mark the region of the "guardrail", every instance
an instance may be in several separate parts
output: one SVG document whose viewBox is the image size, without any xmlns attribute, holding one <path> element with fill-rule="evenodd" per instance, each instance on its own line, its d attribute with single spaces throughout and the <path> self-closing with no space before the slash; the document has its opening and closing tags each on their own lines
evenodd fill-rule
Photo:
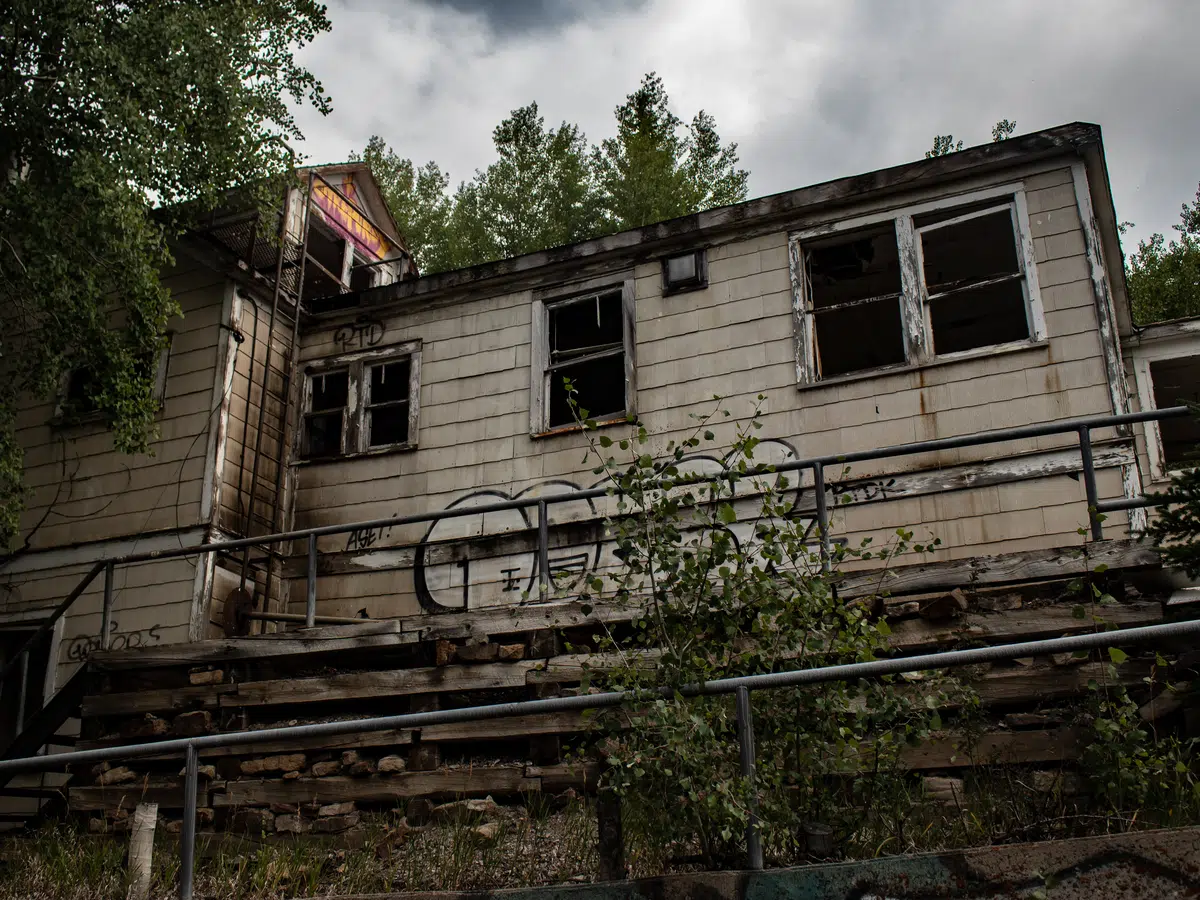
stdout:
<svg viewBox="0 0 1200 900">
<path fill-rule="evenodd" d="M 24 696 L 30 650 L 70 608 L 103 569 L 104 583 L 99 649 L 109 649 L 115 571 L 118 566 L 232 551 L 299 540 L 307 541 L 306 610 L 302 621 L 307 628 L 319 623 L 338 624 L 361 620 L 316 616 L 318 537 L 361 530 L 427 523 L 446 519 L 536 507 L 538 519 L 537 549 L 539 592 L 543 600 L 550 592 L 548 507 L 553 504 L 598 498 L 608 495 L 610 488 L 599 487 L 534 498 L 518 499 L 338 525 L 323 526 L 259 536 L 125 555 L 96 563 L 81 581 L 0 670 L 0 684 L 16 670 L 21 678 L 20 695 Z M 830 570 L 831 545 L 825 475 L 825 467 L 1031 438 L 1072 433 L 1077 434 L 1091 534 L 1095 541 L 1103 538 L 1102 522 L 1104 513 L 1155 505 L 1153 498 L 1143 497 L 1099 500 L 1090 434 L 1093 430 L 1184 416 L 1191 412 L 1185 405 L 1164 409 L 1128 414 L 1081 417 L 859 451 L 810 457 L 741 473 L 734 470 L 670 479 L 670 485 L 677 486 L 719 480 L 734 480 L 763 474 L 812 470 L 816 504 L 816 515 L 823 571 Z M 253 618 L 299 622 L 299 614 L 277 613 L 254 613 Z M 16 728 L 20 733 L 27 711 L 23 709 Z"/>
<path fill-rule="evenodd" d="M 754 783 L 756 767 L 750 692 L 968 665 L 1040 655 L 1090 650 L 1200 634 L 1200 619 L 1105 632 L 890 659 L 722 679 L 675 688 L 670 686 L 638 694 L 622 691 L 479 706 L 457 709 L 219 734 L 0 761 L 0 777 L 25 772 L 59 770 L 77 764 L 181 753 L 185 758 L 183 822 L 181 832 L 180 898 L 192 900 L 193 888 L 198 765 L 201 752 L 209 748 L 240 746 L 294 739 L 333 736 L 578 710 L 606 708 L 680 694 L 686 697 L 735 694 L 741 773 L 749 785 L 748 806 L 750 815 L 746 831 L 747 861 L 752 870 L 764 868 Z"/>
</svg>

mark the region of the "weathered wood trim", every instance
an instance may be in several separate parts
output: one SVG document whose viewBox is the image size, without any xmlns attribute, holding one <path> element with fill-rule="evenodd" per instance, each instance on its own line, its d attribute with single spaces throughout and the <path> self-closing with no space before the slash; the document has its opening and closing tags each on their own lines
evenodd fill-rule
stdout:
<svg viewBox="0 0 1200 900">
<path fill-rule="evenodd" d="M 788 246 L 789 258 L 789 273 L 791 286 L 793 330 L 795 342 L 795 359 L 797 383 L 802 385 L 817 382 L 819 378 L 814 349 L 814 341 L 804 262 L 804 251 L 799 239 L 789 238 Z"/>
<path fill-rule="evenodd" d="M 925 201 L 909 203 L 890 210 L 882 210 L 848 218 L 832 219 L 826 223 L 806 227 L 792 232 L 791 236 L 806 241 L 838 234 L 885 223 L 896 218 L 901 214 L 915 216 L 958 206 L 965 206 L 989 200 L 1010 197 L 1024 186 L 1021 181 L 1015 181 L 985 187 L 965 192 L 950 194 Z"/>
<path fill-rule="evenodd" d="M 547 398 L 549 385 L 547 370 L 549 363 L 548 317 L 545 300 L 536 296 L 531 305 L 530 366 L 530 436 L 536 436 L 546 431 L 548 416 Z"/>
<path fill-rule="evenodd" d="M 216 328 L 228 330 L 225 341 L 218 343 L 218 359 L 214 371 L 211 408 L 218 413 L 215 425 L 209 429 L 201 498 L 201 520 L 211 526 L 217 525 L 223 482 L 223 470 L 227 449 L 228 427 L 240 333 L 239 328 L 242 312 L 242 299 L 236 283 L 231 281 L 226 283 L 220 321 Z"/>
<path fill-rule="evenodd" d="M 929 338 L 931 331 L 928 321 L 928 300 L 923 280 L 919 274 L 922 270 L 921 261 L 921 248 L 914 226 L 912 214 L 907 213 L 894 218 L 902 285 L 901 309 L 907 362 L 913 364 L 926 362 L 933 356 Z"/>
<path fill-rule="evenodd" d="M 1160 557 L 1153 547 L 1138 540 L 1110 540 L 1088 543 L 1086 559 L 1082 547 L 1041 550 L 998 556 L 988 556 L 896 568 L 888 572 L 862 572 L 843 576 L 839 588 L 839 594 L 849 597 L 868 595 L 881 591 L 898 594 L 982 584 L 1001 584 L 1049 578 L 1059 578 L 1091 571 L 1102 564 L 1113 570 L 1122 569 L 1156 567 L 1160 565 Z"/>
<path fill-rule="evenodd" d="M 632 274 L 623 281 L 622 292 L 623 341 L 625 358 L 625 413 L 627 417 L 636 416 L 637 410 L 636 320 L 635 284 Z"/>
<path fill-rule="evenodd" d="M 1129 400 L 1122 359 L 1115 308 L 1105 268 L 1099 228 L 1094 212 L 1085 164 L 1081 159 L 1071 163 L 1072 178 L 1084 237 L 1088 262 L 1091 275 L 1100 342 L 1114 415 L 1129 412 Z"/>
<path fill-rule="evenodd" d="M 31 549 L 13 557 L 0 566 L 0 574 L 15 575 L 76 566 L 81 567 L 80 578 L 84 573 L 84 569 L 94 563 L 131 554 L 159 550 L 178 549 L 181 544 L 193 544 L 203 542 L 205 535 L 205 527 L 197 525 L 111 540 L 85 542 L 72 545 L 41 549 Z"/>
<path fill-rule="evenodd" d="M 1025 280 L 1025 291 L 1030 340 L 1037 342 L 1045 341 L 1048 335 L 1038 276 L 1036 253 L 1031 232 L 1026 192 L 1022 189 L 1014 192 L 1014 229 L 1019 245 L 1019 256 Z"/>
</svg>

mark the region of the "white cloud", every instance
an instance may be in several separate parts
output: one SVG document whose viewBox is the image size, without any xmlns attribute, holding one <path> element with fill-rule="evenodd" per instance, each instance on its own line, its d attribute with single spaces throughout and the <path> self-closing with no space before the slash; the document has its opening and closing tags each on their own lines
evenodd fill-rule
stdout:
<svg viewBox="0 0 1200 900">
<path fill-rule="evenodd" d="M 969 144 L 987 141 L 996 119 L 1015 118 L 1020 133 L 1080 119 L 1102 124 L 1119 216 L 1138 222 L 1137 235 L 1168 229 L 1200 180 L 1195 147 L 1200 145 L 1200 62 L 1191 45 L 1200 29 L 1200 5 L 1186 0 L 1135 4 L 1114 0 L 894 3 L 883 0 L 757 0 L 736 4 L 715 0 L 629 0 L 620 4 L 526 0 L 414 0 L 391 4 L 345 0 L 329 9 L 334 28 L 302 56 L 333 95 L 335 111 L 327 120 L 307 111 L 300 116 L 311 160 L 341 160 L 377 132 L 406 157 L 437 160 L 457 182 L 492 160 L 491 129 L 512 109 L 536 99 L 548 121 L 573 120 L 595 141 L 611 133 L 613 109 L 652 68 L 662 74 L 678 112 L 687 119 L 702 107 L 714 114 L 724 138 L 738 141 L 755 196 L 921 158 L 935 133 L 952 132 Z"/>
</svg>

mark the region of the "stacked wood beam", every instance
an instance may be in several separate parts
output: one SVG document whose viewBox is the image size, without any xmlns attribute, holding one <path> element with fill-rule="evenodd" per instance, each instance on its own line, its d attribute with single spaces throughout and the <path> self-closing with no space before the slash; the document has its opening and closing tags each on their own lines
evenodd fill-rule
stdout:
<svg viewBox="0 0 1200 900">
<path fill-rule="evenodd" d="M 448 708 L 579 692 L 583 677 L 614 663 L 612 657 L 588 651 L 598 627 L 618 624 L 623 613 L 563 602 L 504 609 L 313 629 L 272 636 L 206 642 L 162 651 L 107 653 L 95 658 L 96 689 L 83 700 L 83 748 L 223 731 Z M 219 829 L 247 832 L 330 833 L 355 828 L 360 809 L 407 809 L 412 801 L 592 790 L 600 773 L 591 765 L 561 760 L 561 742 L 584 739 L 594 720 L 573 712 L 205 750 L 200 793 L 204 819 Z M 955 772 L 982 763 L 1018 764 L 1054 770 L 1077 759 L 1086 735 L 1066 718 L 1038 712 L 1048 704 L 1068 704 L 1108 671 L 1106 662 L 1093 658 L 1039 658 L 972 668 L 968 677 L 987 713 L 988 724 L 969 746 L 956 734 L 945 734 L 906 752 L 905 764 L 930 777 L 933 794 L 953 792 Z M 1080 612 L 1064 581 L 888 598 L 882 611 L 891 624 L 891 643 L 899 654 L 1095 631 L 1096 621 Z M 153 802 L 177 817 L 182 799 L 179 758 L 147 757 L 112 770 L 78 774 L 69 796 L 70 808 L 107 827 L 121 827 L 138 803 Z M 1123 600 L 1096 610 L 1109 626 L 1130 627 L 1163 622 L 1163 603 L 1131 592 Z M 1138 690 L 1151 670 L 1152 656 L 1118 666 L 1118 680 Z M 1179 714 L 1159 701 L 1150 714 Z M 903 689 L 920 691 L 918 681 Z"/>
</svg>

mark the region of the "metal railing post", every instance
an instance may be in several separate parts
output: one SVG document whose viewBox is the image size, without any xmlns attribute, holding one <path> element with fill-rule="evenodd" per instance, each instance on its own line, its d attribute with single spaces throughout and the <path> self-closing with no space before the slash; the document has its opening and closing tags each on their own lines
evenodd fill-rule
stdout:
<svg viewBox="0 0 1200 900">
<path fill-rule="evenodd" d="M 831 562 L 829 528 L 829 521 L 823 463 L 817 462 L 813 466 L 817 521 L 820 540 L 820 552 L 822 571 L 828 574 L 831 570 Z"/>
<path fill-rule="evenodd" d="M 1098 496 L 1093 455 L 1090 436 L 1090 427 L 1086 425 L 1081 425 L 1078 430 L 1081 458 L 1092 540 L 1100 541 L 1103 537 L 1102 523 L 1098 506 Z"/>
<path fill-rule="evenodd" d="M 316 608 L 317 550 L 317 538 L 315 534 L 309 534 L 308 543 L 305 626 L 309 628 L 315 626 Z"/>
<path fill-rule="evenodd" d="M 739 685 L 735 690 L 736 704 L 736 713 L 740 758 L 741 774 L 747 783 L 748 795 L 748 816 L 746 832 L 746 839 L 749 869 L 756 870 L 763 870 L 763 856 L 759 826 L 757 791 L 755 781 L 755 769 L 756 765 L 752 713 L 748 688 Z"/>
<path fill-rule="evenodd" d="M 29 652 L 25 650 L 20 653 L 19 662 L 19 687 L 16 722 L 16 730 L 18 734 L 23 730 L 26 717 L 26 700 L 28 689 L 28 674 Z"/>
<path fill-rule="evenodd" d="M 184 806 L 181 833 L 180 858 L 180 900 L 192 900 L 193 892 L 194 860 L 197 805 L 198 754 L 195 744 L 189 742 L 186 747 L 185 758 Z"/>
<path fill-rule="evenodd" d="M 115 562 L 110 561 L 105 566 L 102 613 L 99 645 L 101 650 L 108 650 L 110 643 L 111 617 L 113 600 L 114 574 Z"/>
<path fill-rule="evenodd" d="M 548 506 L 546 500 L 540 499 L 537 506 L 538 514 L 538 544 L 539 594 L 540 600 L 544 602 L 548 599 L 550 591 L 550 581 L 548 551 L 548 518 L 547 514 Z"/>
</svg>

